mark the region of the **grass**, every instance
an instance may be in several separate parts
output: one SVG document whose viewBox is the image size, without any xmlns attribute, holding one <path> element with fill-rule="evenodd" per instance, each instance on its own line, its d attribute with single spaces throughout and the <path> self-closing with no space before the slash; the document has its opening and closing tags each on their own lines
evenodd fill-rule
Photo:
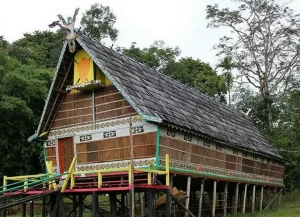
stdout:
<svg viewBox="0 0 300 217">
<path fill-rule="evenodd" d="M 282 203 L 279 207 L 278 203 L 272 210 L 266 211 L 262 213 L 248 214 L 241 214 L 236 217 L 300 217 L 300 192 L 293 192 L 295 193 L 290 193 L 282 197 Z"/>
</svg>

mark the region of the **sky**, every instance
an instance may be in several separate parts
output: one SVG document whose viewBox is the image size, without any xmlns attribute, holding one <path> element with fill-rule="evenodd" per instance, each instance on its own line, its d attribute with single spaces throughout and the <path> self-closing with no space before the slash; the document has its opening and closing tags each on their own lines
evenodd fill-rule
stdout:
<svg viewBox="0 0 300 217">
<path fill-rule="evenodd" d="M 178 46 L 181 50 L 181 56 L 198 58 L 215 66 L 220 58 L 216 57 L 216 52 L 212 47 L 218 43 L 219 38 L 223 36 L 226 30 L 222 29 L 211 29 L 207 28 L 208 21 L 205 19 L 206 15 L 205 9 L 208 4 L 218 4 L 223 7 L 234 7 L 235 3 L 231 0 L 128 0 L 102 0 L 100 1 L 92 0 L 10 0 L 1 2 L 0 11 L 0 35 L 4 36 L 6 40 L 12 42 L 23 37 L 23 33 L 30 33 L 36 30 L 49 30 L 48 25 L 57 19 L 57 14 L 61 14 L 64 17 L 73 16 L 76 7 L 80 8 L 77 20 L 78 27 L 82 13 L 89 9 L 92 4 L 96 2 L 110 7 L 114 12 L 117 18 L 116 27 L 119 31 L 118 39 L 114 46 L 129 47 L 132 42 L 137 42 L 137 46 L 142 47 L 147 47 L 156 40 L 161 40 L 165 41 L 167 45 L 173 47 Z M 292 7 L 298 12 L 300 12 L 300 0 L 294 0 Z M 290 0 L 279 0 L 284 3 Z"/>
</svg>

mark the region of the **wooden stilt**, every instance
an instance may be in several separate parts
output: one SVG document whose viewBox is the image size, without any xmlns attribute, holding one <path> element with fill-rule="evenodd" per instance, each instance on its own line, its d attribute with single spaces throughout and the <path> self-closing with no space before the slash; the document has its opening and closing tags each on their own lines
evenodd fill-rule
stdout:
<svg viewBox="0 0 300 217">
<path fill-rule="evenodd" d="M 255 205 L 256 193 L 255 195 L 256 191 L 255 193 L 256 189 L 256 185 L 253 185 L 253 190 L 252 194 L 253 192 L 252 197 L 252 213 L 256 212 L 255 211 Z"/>
<path fill-rule="evenodd" d="M 84 196 L 83 195 L 79 195 L 79 217 L 83 217 L 84 205 L 84 201 L 83 203 L 84 199 Z"/>
<path fill-rule="evenodd" d="M 263 207 L 263 198 L 264 190 L 264 186 L 261 187 L 261 191 L 260 204 L 260 211 L 262 211 Z"/>
<path fill-rule="evenodd" d="M 2 217 L 6 217 L 7 215 L 7 209 L 3 209 L 2 212 Z M 7 200 L 5 197 L 3 200 L 3 205 L 5 205 L 7 201 Z"/>
<path fill-rule="evenodd" d="M 116 199 L 116 195 L 115 193 L 111 193 L 109 196 L 111 209 L 111 216 L 113 217 L 117 217 L 117 210 Z"/>
<path fill-rule="evenodd" d="M 73 203 L 73 210 L 72 214 L 75 216 L 77 216 L 77 198 L 75 193 L 73 196 L 73 201 L 72 199 Z"/>
<path fill-rule="evenodd" d="M 153 216 L 153 193 L 151 189 L 147 191 L 149 192 L 148 193 L 147 197 L 148 195 L 148 201 L 147 199 L 148 203 L 148 216 L 151 217 Z M 134 215 L 129 215 L 132 216 Z"/>
<path fill-rule="evenodd" d="M 246 207 L 247 193 L 248 184 L 245 184 L 244 197 L 243 204 L 243 208 L 242 212 L 245 213 L 246 211 Z"/>
<path fill-rule="evenodd" d="M 139 193 L 140 207 L 140 215 L 143 216 L 144 216 L 144 199 L 143 192 L 141 192 Z"/>
<path fill-rule="evenodd" d="M 238 215 L 237 214 L 238 208 L 238 202 L 239 188 L 239 183 L 237 183 L 236 186 L 235 196 L 234 209 L 234 216 Z"/>
<path fill-rule="evenodd" d="M 185 204 L 186 209 L 189 209 L 190 195 L 191 180 L 191 178 L 189 175 L 187 178 L 187 187 L 186 194 L 188 198 L 186 199 Z M 189 213 L 185 212 L 185 217 L 188 217 L 188 214 Z"/>
<path fill-rule="evenodd" d="M 125 203 L 126 205 L 125 200 L 125 194 L 123 193 L 121 193 L 121 212 L 122 212 L 121 216 L 124 217 L 125 217 Z"/>
<path fill-rule="evenodd" d="M 34 200 L 33 200 L 31 201 L 30 202 L 30 217 L 34 217 Z"/>
<path fill-rule="evenodd" d="M 212 217 L 215 217 L 216 209 L 216 203 L 217 191 L 216 193 L 217 189 L 217 182 L 218 181 L 214 180 L 213 194 L 212 209 Z"/>
<path fill-rule="evenodd" d="M 202 179 L 201 182 L 200 190 L 199 203 L 198 217 L 202 217 L 202 211 L 203 203 L 203 199 L 204 189 L 205 179 Z"/>
<path fill-rule="evenodd" d="M 224 210 L 223 216 L 226 217 L 227 215 L 227 208 L 228 204 L 227 206 L 228 196 L 228 184 L 226 181 L 224 189 L 224 206 L 223 210 L 224 208 L 223 212 Z"/>
<path fill-rule="evenodd" d="M 59 216 L 61 217 L 65 217 L 66 215 L 65 209 L 64 205 L 63 196 L 64 195 L 60 194 L 58 196 L 59 210 L 58 208 L 59 212 Z"/>
<path fill-rule="evenodd" d="M 46 197 L 43 197 L 42 200 L 42 217 L 46 217 Z"/>
<path fill-rule="evenodd" d="M 277 195 L 274 196 L 274 197 L 268 204 L 264 209 L 263 211 L 267 210 L 269 207 L 280 194 L 281 194 L 282 190 L 281 188 L 280 191 Z"/>
<path fill-rule="evenodd" d="M 22 204 L 22 217 L 26 217 L 26 202 Z"/>
<path fill-rule="evenodd" d="M 275 188 L 274 191 L 274 197 L 277 193 L 277 188 Z M 273 208 L 274 208 L 276 204 L 276 200 L 274 200 L 273 204 Z"/>
<path fill-rule="evenodd" d="M 280 189 L 279 202 L 278 200 L 279 205 L 281 205 L 282 193 L 282 189 Z"/>
<path fill-rule="evenodd" d="M 98 217 L 98 193 L 96 192 L 92 192 L 92 217 Z"/>
<path fill-rule="evenodd" d="M 166 217 L 171 217 L 171 199 L 170 192 L 169 188 L 166 192 Z"/>
</svg>

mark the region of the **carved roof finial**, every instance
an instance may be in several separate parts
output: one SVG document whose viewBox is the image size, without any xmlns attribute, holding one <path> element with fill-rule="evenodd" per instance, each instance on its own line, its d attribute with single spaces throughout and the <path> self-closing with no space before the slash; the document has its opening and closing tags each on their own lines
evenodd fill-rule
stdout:
<svg viewBox="0 0 300 217">
<path fill-rule="evenodd" d="M 59 20 L 55 21 L 48 26 L 51 28 L 55 28 L 53 27 L 58 26 L 67 31 L 67 34 L 66 39 L 68 42 L 69 47 L 69 51 L 72 53 L 74 53 L 76 49 L 76 44 L 75 42 L 76 34 L 74 30 L 75 29 L 74 27 L 76 19 L 77 13 L 78 15 L 79 8 L 77 8 L 74 13 L 73 18 L 71 17 L 67 17 L 67 21 L 59 14 L 58 16 Z M 59 22 L 62 21 L 63 25 Z"/>
</svg>

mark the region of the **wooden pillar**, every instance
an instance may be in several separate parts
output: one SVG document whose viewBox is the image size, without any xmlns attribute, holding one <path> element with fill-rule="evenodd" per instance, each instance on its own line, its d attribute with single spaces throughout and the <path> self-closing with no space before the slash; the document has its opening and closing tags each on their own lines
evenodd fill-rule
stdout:
<svg viewBox="0 0 300 217">
<path fill-rule="evenodd" d="M 190 195 L 191 180 L 191 178 L 189 175 L 187 178 L 187 188 L 186 192 L 187 198 L 185 202 L 185 205 L 186 209 L 189 209 Z M 188 212 L 185 212 L 185 217 L 188 217 Z"/>
<path fill-rule="evenodd" d="M 245 213 L 246 211 L 246 206 L 247 196 L 247 192 L 248 184 L 245 184 L 244 196 L 243 203 L 243 208 L 242 212 Z"/>
<path fill-rule="evenodd" d="M 198 217 L 201 217 L 202 215 L 203 199 L 204 189 L 205 179 L 202 179 L 201 182 L 200 191 L 199 204 Z"/>
<path fill-rule="evenodd" d="M 236 186 L 235 196 L 234 209 L 234 216 L 238 215 L 237 214 L 238 208 L 238 203 L 239 189 L 239 183 L 237 183 Z"/>
<path fill-rule="evenodd" d="M 84 195 L 79 195 L 79 217 L 83 217 L 84 205 L 84 201 L 83 203 L 84 199 Z"/>
<path fill-rule="evenodd" d="M 7 209 L 3 209 L 2 212 L 2 217 L 6 217 L 7 215 Z M 7 201 L 7 200 L 5 197 L 3 200 L 3 205 L 5 205 Z"/>
<path fill-rule="evenodd" d="M 255 195 L 256 191 L 255 193 L 256 189 L 256 185 L 253 185 L 253 190 L 252 194 L 253 192 L 252 197 L 252 213 L 256 212 L 255 211 L 255 205 L 256 193 Z"/>
<path fill-rule="evenodd" d="M 22 214 L 22 217 L 26 217 L 26 202 L 24 203 L 22 203 L 22 212 L 21 210 Z"/>
<path fill-rule="evenodd" d="M 171 217 L 171 201 L 170 190 L 169 188 L 166 192 L 166 217 Z"/>
<path fill-rule="evenodd" d="M 140 215 L 143 216 L 144 216 L 144 201 L 143 192 L 141 192 L 139 193 L 140 207 Z"/>
<path fill-rule="evenodd" d="M 42 200 L 42 217 L 46 217 L 46 197 L 43 197 Z"/>
<path fill-rule="evenodd" d="M 30 202 L 30 217 L 34 217 L 34 200 L 33 200 L 31 201 Z"/>
<path fill-rule="evenodd" d="M 277 194 L 277 188 L 275 186 L 274 193 L 274 198 Z M 273 207 L 275 207 L 276 203 L 276 198 L 273 203 Z"/>
<path fill-rule="evenodd" d="M 264 190 L 264 186 L 262 186 L 261 189 L 260 204 L 260 211 L 264 210 L 263 209 L 263 198 Z"/>
<path fill-rule="evenodd" d="M 93 193 L 92 191 L 92 217 L 98 217 L 98 193 L 94 191 Z"/>
<path fill-rule="evenodd" d="M 279 205 L 281 205 L 282 193 L 282 189 L 280 189 L 279 202 L 278 200 Z"/>
<path fill-rule="evenodd" d="M 126 205 L 125 197 L 125 193 L 121 193 L 121 212 L 122 212 L 121 216 L 124 217 L 125 217 L 125 203 Z"/>
<path fill-rule="evenodd" d="M 111 209 L 111 213 L 112 217 L 117 217 L 117 210 L 116 199 L 116 195 L 115 193 L 111 193 L 109 196 L 110 203 Z"/>
<path fill-rule="evenodd" d="M 224 206 L 223 210 L 224 208 L 223 212 L 224 210 L 223 216 L 226 217 L 227 215 L 227 209 L 228 203 L 227 205 L 228 199 L 228 184 L 226 181 L 224 189 Z"/>
<path fill-rule="evenodd" d="M 213 190 L 213 194 L 212 209 L 212 217 L 215 217 L 216 207 L 216 203 L 217 191 L 216 193 L 217 189 L 217 182 L 215 179 L 214 182 L 213 187 L 214 185 Z"/>
<path fill-rule="evenodd" d="M 153 193 L 151 189 L 149 189 L 148 192 L 148 198 L 147 203 L 148 201 L 148 207 L 147 205 L 148 209 L 148 216 L 151 217 L 153 216 Z M 129 215 L 132 216 L 134 215 Z"/>
</svg>

